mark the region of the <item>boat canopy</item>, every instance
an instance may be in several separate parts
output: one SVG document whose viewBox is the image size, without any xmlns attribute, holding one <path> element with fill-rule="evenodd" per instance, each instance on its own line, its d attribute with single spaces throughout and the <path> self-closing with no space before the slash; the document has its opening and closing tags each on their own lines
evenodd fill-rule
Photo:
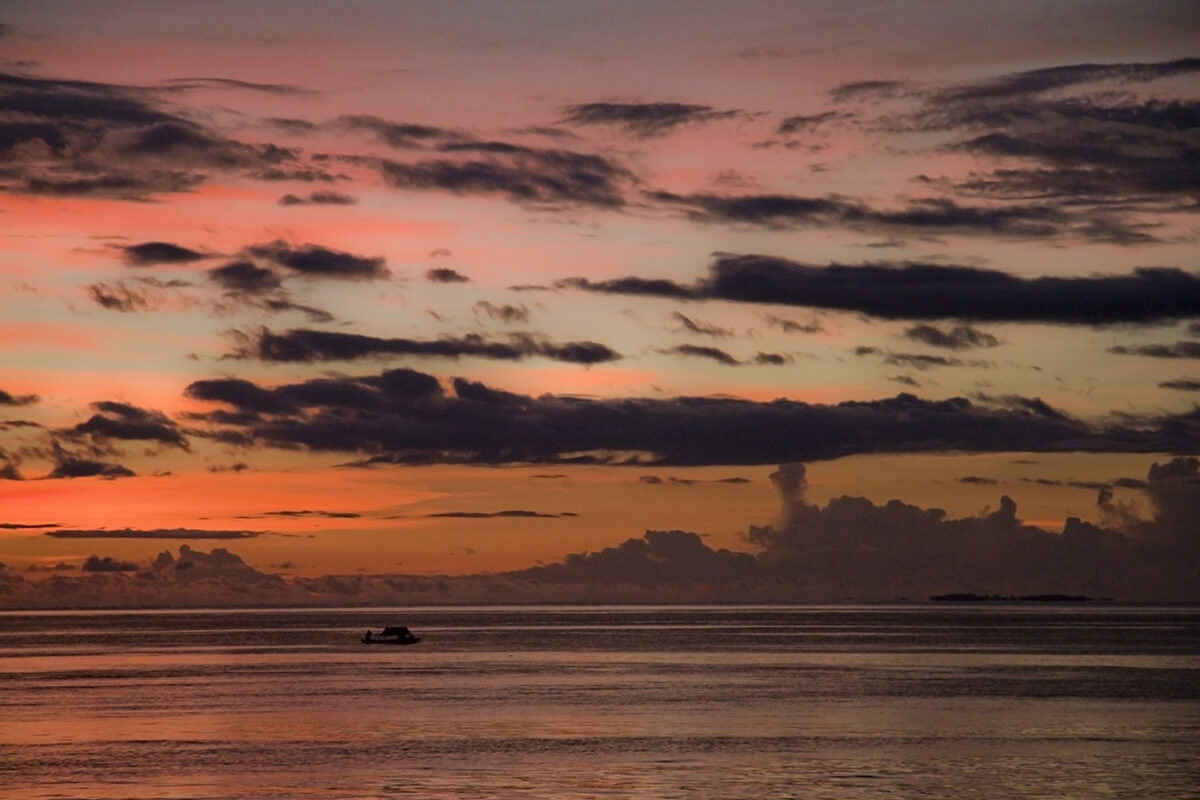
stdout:
<svg viewBox="0 0 1200 800">
<path fill-rule="evenodd" d="M 383 630 L 381 635 L 386 636 L 406 636 L 411 634 L 408 628 L 404 626 L 400 626 L 398 627 L 385 627 Z"/>
</svg>

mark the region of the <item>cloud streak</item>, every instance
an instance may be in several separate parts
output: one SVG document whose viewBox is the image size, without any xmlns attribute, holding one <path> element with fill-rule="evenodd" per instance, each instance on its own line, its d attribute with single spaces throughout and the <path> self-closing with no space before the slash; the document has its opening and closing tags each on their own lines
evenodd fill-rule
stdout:
<svg viewBox="0 0 1200 800">
<path fill-rule="evenodd" d="M 977 404 L 962 397 L 933 402 L 905 394 L 883 400 L 826 405 L 784 400 L 763 403 L 729 398 L 682 397 L 666 400 L 635 398 L 609 400 L 547 395 L 532 397 L 507 392 L 456 377 L 451 383 L 454 394 L 446 394 L 436 377 L 399 368 L 373 376 L 317 379 L 267 388 L 241 379 L 198 380 L 187 388 L 189 398 L 231 405 L 234 413 L 216 412 L 200 417 L 217 426 L 213 431 L 274 447 L 296 447 L 366 455 L 357 465 L 392 463 L 699 465 L 779 463 L 798 459 L 819 460 L 866 453 L 1127 451 L 1138 452 L 1186 451 L 1193 447 L 1200 419 L 1194 415 L 1166 416 L 1106 425 L 1083 422 L 1032 398 L 1003 398 Z"/>
<path fill-rule="evenodd" d="M 601 293 L 798 306 L 858 312 L 885 319 L 1009 321 L 1075 325 L 1102 325 L 1120 323 L 1154 323 L 1200 316 L 1200 274 L 1169 267 L 1137 268 L 1125 275 L 1021 278 L 998 270 L 907 262 L 814 265 L 771 256 L 719 254 L 706 277 L 690 285 L 661 279 L 631 277 L 595 282 L 581 277 L 561 280 L 556 286 Z"/>
</svg>

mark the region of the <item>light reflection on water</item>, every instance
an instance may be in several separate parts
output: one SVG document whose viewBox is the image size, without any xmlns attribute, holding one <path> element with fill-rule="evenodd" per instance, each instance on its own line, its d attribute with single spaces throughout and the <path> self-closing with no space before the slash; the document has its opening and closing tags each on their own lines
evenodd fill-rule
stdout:
<svg viewBox="0 0 1200 800">
<path fill-rule="evenodd" d="M 1016 606 L 926 607 L 611 608 L 451 608 L 121 613 L 0 613 L 0 798 L 361 798 L 376 797 L 507 798 L 781 798 L 1189 796 L 1200 768 L 1200 611 L 1193 609 Z M 406 623 L 425 638 L 414 648 L 364 647 L 357 640 L 363 628 Z"/>
</svg>

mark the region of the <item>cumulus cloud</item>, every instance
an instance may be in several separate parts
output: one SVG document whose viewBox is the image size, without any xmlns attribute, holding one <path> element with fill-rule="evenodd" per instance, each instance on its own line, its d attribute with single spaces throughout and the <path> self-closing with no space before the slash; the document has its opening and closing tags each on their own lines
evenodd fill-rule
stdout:
<svg viewBox="0 0 1200 800">
<path fill-rule="evenodd" d="M 772 256 L 720 254 L 704 278 L 690 285 L 667 280 L 630 277 L 595 282 L 582 277 L 560 280 L 556 286 L 610 294 L 642 295 L 695 300 L 720 300 L 853 311 L 887 319 L 951 319 L 1097 325 L 1120 323 L 1148 323 L 1190 318 L 1200 315 L 1200 274 L 1169 267 L 1140 268 L 1123 275 L 1024 278 L 997 270 L 955 265 L 937 265 L 911 262 L 813 265 Z"/>
<path fill-rule="evenodd" d="M 798 593 L 816 597 L 887 597 L 919 599 L 942 592 L 1013 595 L 1060 593 L 1129 599 L 1185 599 L 1195 596 L 1200 563 L 1196 558 L 1196 537 L 1183 519 L 1200 510 L 1200 483 L 1196 459 L 1179 459 L 1151 467 L 1147 490 L 1158 515 L 1150 521 L 1137 520 L 1122 530 L 1105 529 L 1070 517 L 1059 534 L 1021 523 L 1013 500 L 1003 496 L 997 508 L 975 517 L 951 520 L 942 509 L 923 509 L 894 500 L 879 506 L 863 497 L 836 497 L 823 508 L 806 502 L 807 480 L 803 464 L 785 465 L 771 477 L 781 493 L 783 508 L 778 526 L 752 527 L 746 539 L 761 548 L 759 561 L 796 582 Z M 1102 491 L 1098 503 L 1107 502 Z"/>
<path fill-rule="evenodd" d="M 735 553 L 725 549 L 714 550 L 706 546 L 700 536 L 694 533 L 678 530 L 665 531 L 647 530 L 642 538 L 627 540 L 619 546 L 607 548 L 595 553 L 570 554 L 561 563 L 533 568 L 513 574 L 520 577 L 552 583 L 591 584 L 630 584 L 661 589 L 674 586 L 696 584 L 703 585 L 736 583 L 740 581 L 752 581 L 760 576 L 759 568 L 754 557 L 745 553 Z"/>
<path fill-rule="evenodd" d="M 83 572 L 132 572 L 138 570 L 138 565 L 134 562 L 118 560 L 110 556 L 103 556 L 91 555 L 85 561 L 82 566 Z"/>
</svg>

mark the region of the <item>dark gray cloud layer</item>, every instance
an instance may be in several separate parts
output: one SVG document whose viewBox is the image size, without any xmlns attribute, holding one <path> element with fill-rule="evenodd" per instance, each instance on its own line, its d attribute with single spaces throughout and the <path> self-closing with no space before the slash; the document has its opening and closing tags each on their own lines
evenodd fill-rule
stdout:
<svg viewBox="0 0 1200 800">
<path fill-rule="evenodd" d="M 519 361 L 531 357 L 542 357 L 569 363 L 588 365 L 620 360 L 621 355 L 604 345 L 588 341 L 555 343 L 527 334 L 509 334 L 506 341 L 489 340 L 474 334 L 428 340 L 376 337 L 359 334 L 308 329 L 294 329 L 278 334 L 264 328 L 258 332 L 245 337 L 246 344 L 233 353 L 237 358 L 255 358 L 270 362 L 300 362 L 345 361 L 384 356 L 412 356 L 447 358 L 474 357 L 495 360 Z"/>
<path fill-rule="evenodd" d="M 160 194 L 188 191 L 203 183 L 212 171 L 260 176 L 275 170 L 292 172 L 301 168 L 298 152 L 271 144 L 251 144 L 232 139 L 211 128 L 168 110 L 158 101 L 156 90 L 94 82 L 38 78 L 0 73 L 0 162 L 7 166 L 0 177 L 0 190 L 59 196 L 98 196 L 143 201 Z"/>
<path fill-rule="evenodd" d="M 312 244 L 292 246 L 280 239 L 269 243 L 249 246 L 246 250 L 248 254 L 286 268 L 302 275 L 313 277 L 355 280 L 366 280 L 386 278 L 390 275 L 382 257 L 365 257 Z"/>
<path fill-rule="evenodd" d="M 1200 440 L 1200 412 L 1106 425 L 1092 424 L 1073 418 L 1036 399 L 1014 397 L 975 402 L 960 397 L 935 402 L 904 394 L 883 400 L 822 405 L 785 400 L 765 402 L 709 397 L 598 399 L 548 395 L 533 397 L 515 394 L 456 377 L 451 383 L 453 394 L 446 393 L 435 377 L 408 369 L 396 369 L 372 376 L 316 379 L 268 388 L 236 378 L 197 381 L 187 388 L 191 398 L 225 404 L 233 409 L 197 416 L 212 425 L 207 434 L 231 441 L 366 455 L 364 463 L 577 463 L 691 465 L 756 464 L 836 458 L 853 454 L 965 451 L 1096 452 L 1187 452 Z"/>
<path fill-rule="evenodd" d="M 1072 223 L 1072 215 L 1052 204 L 1013 204 L 1001 206 L 968 206 L 943 198 L 927 198 L 908 201 L 902 208 L 891 210 L 874 208 L 862 203 L 831 196 L 817 197 L 774 194 L 737 195 L 697 194 L 682 195 L 664 191 L 652 191 L 645 196 L 652 201 L 680 209 L 690 218 L 699 222 L 752 225 L 779 229 L 839 226 L 867 231 L 897 229 L 924 232 L 982 233 L 1030 238 L 1048 237 L 1065 233 Z"/>
<path fill-rule="evenodd" d="M 55 538 L 74 539 L 135 539 L 168 540 L 185 539 L 189 540 L 218 539 L 241 539 L 258 537 L 259 533 L 254 531 L 234 530 L 211 530 L 180 528 L 170 529 L 139 529 L 126 528 L 122 529 L 60 529 L 47 532 L 42 535 Z"/>
<path fill-rule="evenodd" d="M 906 338 L 936 347 L 954 350 L 962 350 L 986 347 L 994 347 L 1000 344 L 997 337 L 968 325 L 958 325 L 946 330 L 927 324 L 920 324 L 907 329 L 904 334 Z"/>
<path fill-rule="evenodd" d="M 1177 268 L 1138 268 L 1127 275 L 1023 278 L 993 269 L 913 263 L 884 263 L 812 265 L 765 255 L 720 255 L 710 267 L 707 277 L 689 286 L 666 280 L 631 277 L 598 282 L 578 277 L 558 282 L 557 286 L 604 293 L 801 306 L 859 312 L 886 319 L 952 319 L 1094 325 L 1118 323 L 1147 323 L 1200 316 L 1200 273 L 1189 273 Z"/>
<path fill-rule="evenodd" d="M 682 126 L 699 124 L 713 120 L 741 116 L 744 112 L 734 110 L 720 111 L 709 106 L 674 102 L 638 102 L 632 103 L 610 102 L 594 102 L 569 106 L 564 109 L 563 121 L 571 124 L 594 125 L 612 125 L 634 135 L 645 137 L 664 135 Z"/>
<path fill-rule="evenodd" d="M 611 160 L 602 156 L 557 149 L 541 149 L 501 142 L 466 142 L 444 145 L 441 150 L 458 158 L 436 158 L 410 163 L 383 160 L 376 163 L 382 176 L 392 187 L 404 189 L 443 190 L 462 195 L 497 195 L 520 204 L 543 207 L 572 206 L 592 206 L 602 208 L 616 208 L 624 206 L 626 190 L 638 181 L 633 173 Z"/>
<path fill-rule="evenodd" d="M 15 395 L 0 389 L 0 406 L 28 406 L 38 402 L 39 396 L 34 394 L 20 395 Z"/>
<path fill-rule="evenodd" d="M 207 258 L 205 254 L 195 250 L 171 243 L 158 241 L 154 241 L 122 247 L 124 261 L 131 266 L 144 266 L 160 264 L 184 264 Z"/>
<path fill-rule="evenodd" d="M 150 441 L 184 450 L 189 450 L 188 442 L 174 422 L 160 412 L 143 409 L 126 403 L 111 401 L 101 401 L 92 404 L 98 413 L 94 414 L 86 421 L 59 432 L 71 438 L 90 437 L 95 440 L 104 441 L 113 439 L 120 440 Z"/>
</svg>

